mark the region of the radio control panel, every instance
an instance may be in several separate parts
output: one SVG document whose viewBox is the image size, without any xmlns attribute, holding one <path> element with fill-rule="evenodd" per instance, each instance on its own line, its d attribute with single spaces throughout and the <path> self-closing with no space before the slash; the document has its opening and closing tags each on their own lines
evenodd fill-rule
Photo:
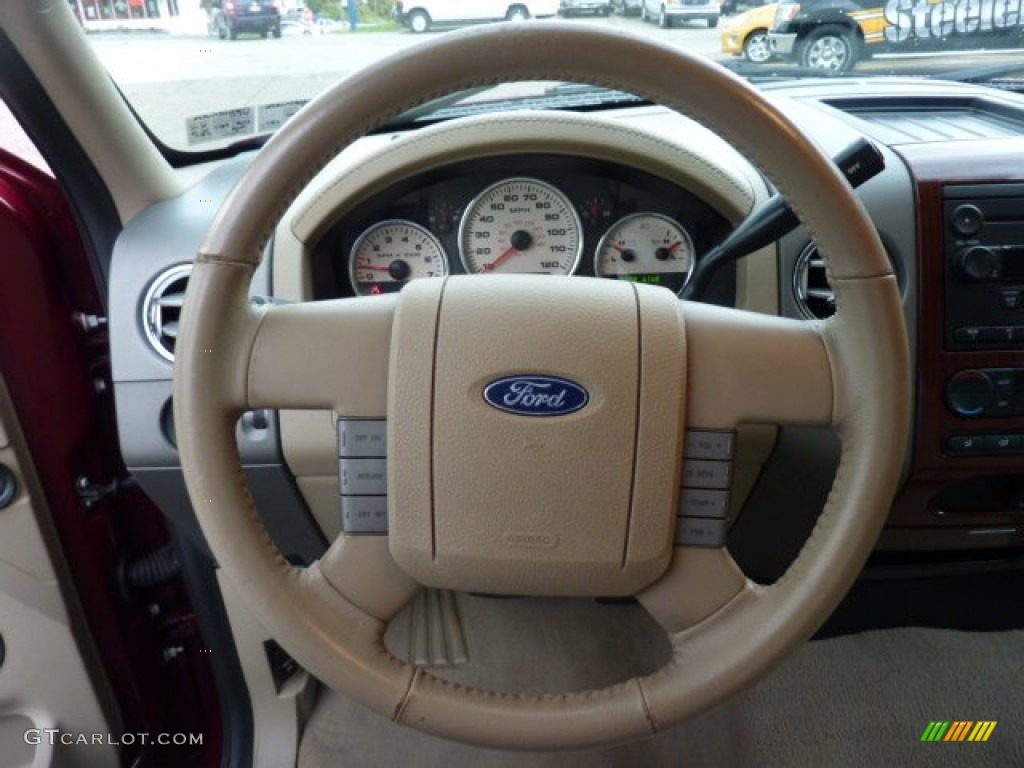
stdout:
<svg viewBox="0 0 1024 768">
<path fill-rule="evenodd" d="M 987 185 L 951 185 L 944 188 L 946 278 L 945 283 L 946 345 L 950 350 L 1009 349 L 1024 347 L 1024 184 L 991 184 Z"/>
</svg>

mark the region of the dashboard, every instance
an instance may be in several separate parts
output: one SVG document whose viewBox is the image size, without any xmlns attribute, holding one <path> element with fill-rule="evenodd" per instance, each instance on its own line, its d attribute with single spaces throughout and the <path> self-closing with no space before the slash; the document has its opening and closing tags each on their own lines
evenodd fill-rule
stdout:
<svg viewBox="0 0 1024 768">
<path fill-rule="evenodd" d="M 284 213 L 252 286 L 255 301 L 314 301 L 393 292 L 417 276 L 513 271 L 651 282 L 679 292 L 696 262 L 774 191 L 768 180 L 719 136 L 662 107 L 636 106 L 581 115 L 561 113 L 469 117 L 410 132 L 365 137 L 329 163 Z M 859 137 L 872 141 L 884 155 L 885 171 L 856 190 L 882 238 L 899 281 L 916 371 L 915 423 L 909 445 L 891 447 L 893 461 L 903 465 L 903 485 L 877 548 L 878 557 L 910 560 L 1000 557 L 1024 547 L 1024 434 L 1017 419 L 1024 411 L 1024 267 L 1024 215 L 1024 173 L 1014 160 L 1024 148 L 1024 103 L 1014 95 L 931 80 L 847 80 L 773 83 L 762 90 L 833 156 Z M 223 199 L 252 158 L 247 154 L 215 165 L 185 196 L 152 206 L 125 229 L 116 247 L 111 278 L 111 341 L 122 448 L 133 475 L 183 531 L 201 541 L 178 468 L 170 410 L 173 333 L 190 262 L 211 222 L 214 208 L 195 201 Z M 752 424 L 738 434 L 728 518 L 730 551 L 752 577 L 770 581 L 783 572 L 808 535 L 829 491 L 840 452 L 836 438 L 825 430 Z M 246 414 L 238 424 L 239 447 L 258 506 L 282 552 L 309 563 L 340 532 L 337 437 L 332 413 L 283 411 Z M 800 228 L 720 273 L 703 300 L 815 322 L 833 312 L 826 272 L 810 234 Z"/>
</svg>

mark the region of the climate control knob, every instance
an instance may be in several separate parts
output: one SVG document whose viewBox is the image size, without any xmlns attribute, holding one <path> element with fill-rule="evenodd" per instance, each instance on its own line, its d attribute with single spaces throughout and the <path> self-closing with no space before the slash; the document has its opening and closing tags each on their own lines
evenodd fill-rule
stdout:
<svg viewBox="0 0 1024 768">
<path fill-rule="evenodd" d="M 949 381 L 946 392 L 948 405 L 956 414 L 966 417 L 972 417 L 981 415 L 989 405 L 993 397 L 994 387 L 992 380 L 984 371 L 972 369 L 958 372 Z"/>
<path fill-rule="evenodd" d="M 993 249 L 983 246 L 971 246 L 960 251 L 957 255 L 957 267 L 961 276 L 967 280 L 979 282 L 998 277 L 999 263 L 999 257 Z"/>
</svg>

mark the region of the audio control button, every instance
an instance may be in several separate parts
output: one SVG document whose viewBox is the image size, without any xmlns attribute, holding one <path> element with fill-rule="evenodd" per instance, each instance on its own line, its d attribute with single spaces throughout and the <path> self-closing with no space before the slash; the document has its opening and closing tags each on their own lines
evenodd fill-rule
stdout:
<svg viewBox="0 0 1024 768">
<path fill-rule="evenodd" d="M 984 216 L 981 210 L 977 206 L 969 204 L 963 204 L 958 206 L 954 209 L 950 218 L 950 223 L 954 231 L 960 235 L 966 237 L 971 237 L 977 234 L 982 228 L 984 224 Z"/>
<path fill-rule="evenodd" d="M 953 335 L 955 342 L 966 344 L 977 343 L 980 341 L 981 327 L 977 326 L 963 326 L 955 329 Z"/>
<path fill-rule="evenodd" d="M 970 246 L 960 251 L 956 258 L 956 265 L 962 277 L 970 281 L 978 282 L 998 279 L 1001 271 L 1001 260 L 998 255 L 993 249 L 983 246 Z"/>
<path fill-rule="evenodd" d="M 956 414 L 966 417 L 980 416 L 990 404 L 993 398 L 993 383 L 985 372 L 978 370 L 967 370 L 959 372 L 952 377 L 947 386 L 947 402 L 949 406 Z"/>
</svg>

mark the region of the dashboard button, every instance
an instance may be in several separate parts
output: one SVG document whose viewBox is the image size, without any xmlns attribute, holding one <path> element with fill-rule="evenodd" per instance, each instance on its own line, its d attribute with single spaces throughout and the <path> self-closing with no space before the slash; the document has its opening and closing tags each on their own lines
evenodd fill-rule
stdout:
<svg viewBox="0 0 1024 768">
<path fill-rule="evenodd" d="M 977 453 L 986 450 L 985 445 L 985 436 L 979 435 L 954 435 L 946 438 L 945 445 L 947 453 L 960 454 Z"/>
<path fill-rule="evenodd" d="M 947 402 L 950 408 L 960 416 L 969 417 L 980 416 L 991 403 L 993 395 L 993 383 L 987 374 L 980 370 L 964 370 L 954 375 L 947 386 Z"/>
<path fill-rule="evenodd" d="M 985 220 L 982 212 L 976 205 L 968 204 L 961 204 L 954 209 L 950 218 L 950 222 L 951 226 L 956 233 L 965 237 L 971 237 L 975 235 L 982 229 Z"/>
<path fill-rule="evenodd" d="M 1021 439 L 1019 435 L 1012 435 L 1002 434 L 1000 435 L 989 435 L 985 436 L 985 446 L 987 451 L 992 452 L 1008 452 L 1021 450 Z"/>
<path fill-rule="evenodd" d="M 977 326 L 963 326 L 955 329 L 953 335 L 954 340 L 959 343 L 968 344 L 978 343 L 980 340 L 981 327 Z"/>
<path fill-rule="evenodd" d="M 1007 310 L 1013 310 L 1020 309 L 1024 300 L 1024 293 L 1019 290 L 1003 290 L 1001 293 L 1001 299 L 1002 307 Z"/>
<path fill-rule="evenodd" d="M 979 329 L 978 341 L 983 343 L 990 342 L 1010 342 L 1014 340 L 1013 326 L 984 326 Z"/>
</svg>

